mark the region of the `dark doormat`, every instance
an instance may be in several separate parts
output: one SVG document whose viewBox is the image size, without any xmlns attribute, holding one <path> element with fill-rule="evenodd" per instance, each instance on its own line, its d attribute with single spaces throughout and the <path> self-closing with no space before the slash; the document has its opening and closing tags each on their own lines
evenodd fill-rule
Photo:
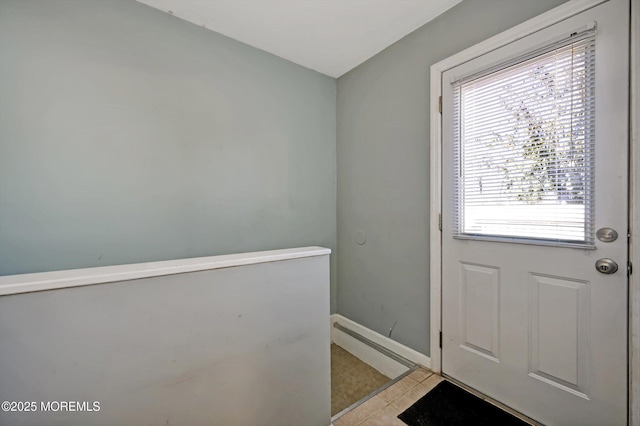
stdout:
<svg viewBox="0 0 640 426">
<path fill-rule="evenodd" d="M 449 382 L 443 381 L 427 394 L 398 416 L 400 420 L 411 426 L 465 426 L 469 425 L 480 426 L 529 426 L 525 422 L 476 396 Z"/>
</svg>

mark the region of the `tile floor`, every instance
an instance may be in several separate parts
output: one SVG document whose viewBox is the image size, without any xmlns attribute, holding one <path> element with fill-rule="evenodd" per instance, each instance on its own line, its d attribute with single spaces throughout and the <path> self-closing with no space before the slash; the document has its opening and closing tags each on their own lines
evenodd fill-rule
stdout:
<svg viewBox="0 0 640 426">
<path fill-rule="evenodd" d="M 434 374 L 428 370 L 421 368 L 414 371 L 407 376 L 352 410 L 337 419 L 332 424 L 336 426 L 407 426 L 401 421 L 396 417 L 408 408 L 443 380 L 440 376 Z"/>
<path fill-rule="evenodd" d="M 385 376 L 370 366 L 337 345 L 331 344 L 331 415 L 333 416 L 388 383 L 391 379 Z"/>
</svg>

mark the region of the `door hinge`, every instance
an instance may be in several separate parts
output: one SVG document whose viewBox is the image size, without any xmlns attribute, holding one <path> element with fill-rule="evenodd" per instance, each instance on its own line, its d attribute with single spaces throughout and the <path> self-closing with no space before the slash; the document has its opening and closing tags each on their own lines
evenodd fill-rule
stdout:
<svg viewBox="0 0 640 426">
<path fill-rule="evenodd" d="M 439 334 L 439 347 L 442 348 L 443 338 L 442 331 L 440 331 Z"/>
<path fill-rule="evenodd" d="M 439 113 L 442 114 L 443 109 L 442 100 L 442 96 L 439 96 Z"/>
<path fill-rule="evenodd" d="M 631 276 L 633 271 L 632 266 L 632 264 L 629 260 L 627 263 L 627 276 Z"/>
<path fill-rule="evenodd" d="M 442 215 L 440 212 L 438 220 L 438 225 L 439 231 L 442 231 Z"/>
</svg>

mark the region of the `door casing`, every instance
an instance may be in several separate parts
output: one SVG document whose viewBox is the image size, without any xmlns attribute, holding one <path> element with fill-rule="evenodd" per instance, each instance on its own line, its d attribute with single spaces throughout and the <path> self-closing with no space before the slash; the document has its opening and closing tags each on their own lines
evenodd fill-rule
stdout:
<svg viewBox="0 0 640 426">
<path fill-rule="evenodd" d="M 440 334 L 442 327 L 442 243 L 441 225 L 442 197 L 442 137 L 441 114 L 442 74 L 447 70 L 584 11 L 606 2 L 608 0 L 572 0 L 430 66 L 430 75 L 430 267 L 430 368 L 437 373 L 441 373 L 442 365 L 442 350 L 440 346 Z M 629 425 L 640 424 L 640 272 L 640 249 L 635 248 L 634 241 L 640 239 L 640 172 L 633 167 L 640 164 L 640 115 L 640 0 L 631 0 L 631 39 L 630 78 L 631 82 L 630 125 L 629 183 L 630 233 L 631 238 L 629 246 L 631 263 L 636 265 L 637 270 L 629 280 Z"/>
</svg>

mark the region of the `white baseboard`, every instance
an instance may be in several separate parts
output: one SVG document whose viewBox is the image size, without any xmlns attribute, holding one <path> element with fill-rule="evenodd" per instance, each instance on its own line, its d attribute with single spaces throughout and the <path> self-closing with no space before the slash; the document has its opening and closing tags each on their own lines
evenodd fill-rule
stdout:
<svg viewBox="0 0 640 426">
<path fill-rule="evenodd" d="M 334 314 L 330 316 L 331 333 L 331 341 L 341 347 L 382 373 L 389 377 L 394 378 L 407 371 L 407 367 L 390 358 L 373 348 L 345 333 L 333 327 L 333 323 L 337 322 L 346 328 L 391 351 L 414 363 L 430 369 L 430 358 L 427 356 L 378 333 L 363 326 L 339 314 Z"/>
</svg>

